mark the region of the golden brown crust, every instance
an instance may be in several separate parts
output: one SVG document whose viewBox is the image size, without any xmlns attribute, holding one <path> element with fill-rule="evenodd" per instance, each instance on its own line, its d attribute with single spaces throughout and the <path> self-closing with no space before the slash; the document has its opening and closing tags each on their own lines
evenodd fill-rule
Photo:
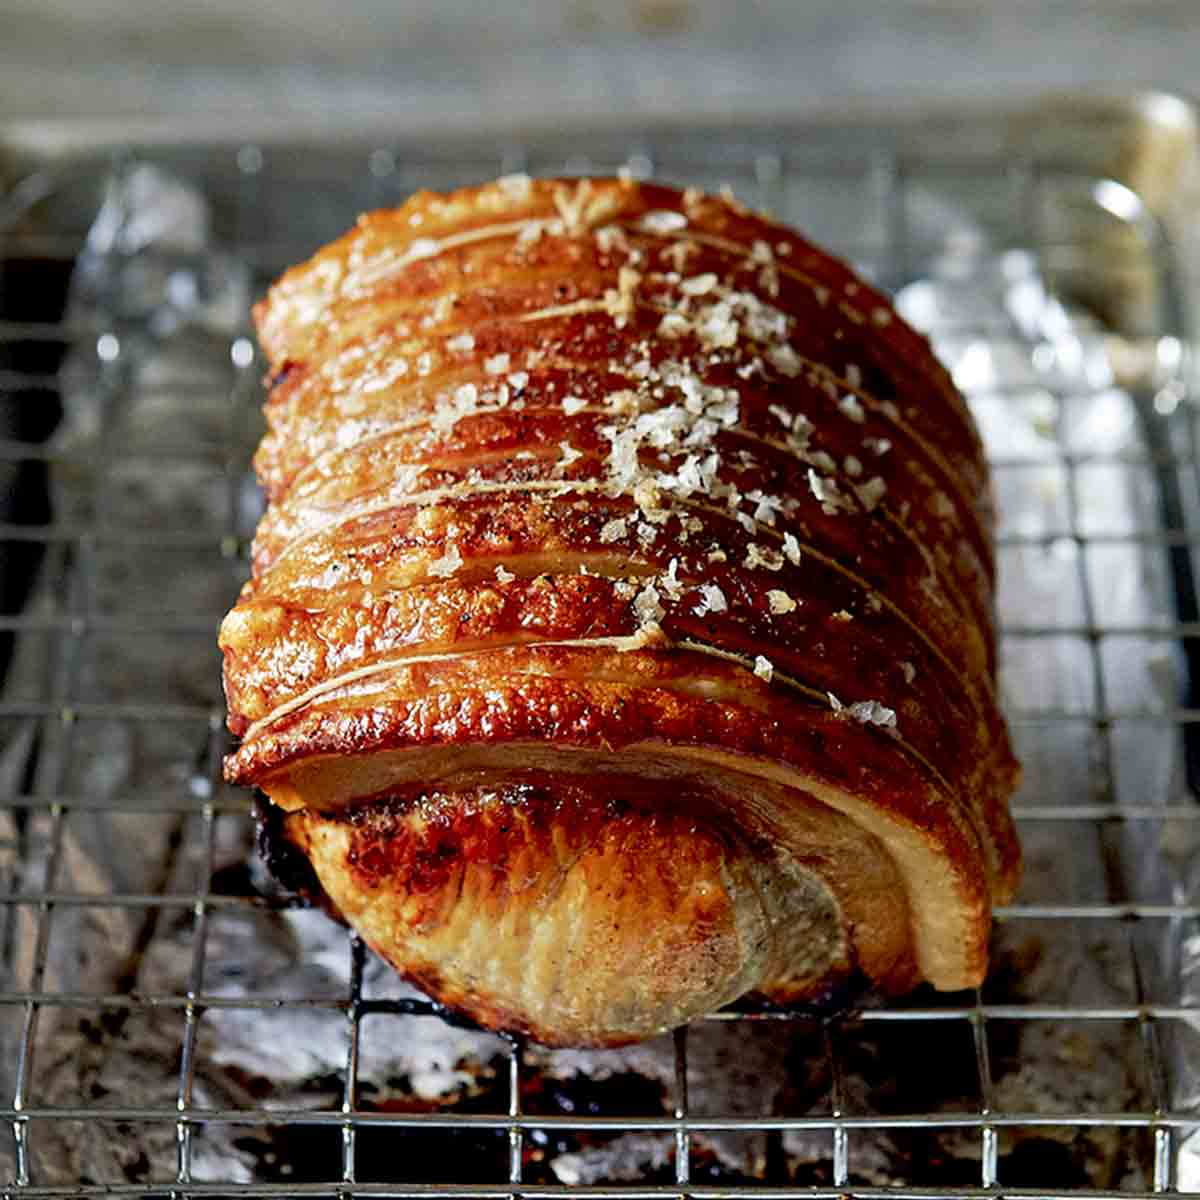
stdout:
<svg viewBox="0 0 1200 1200">
<path fill-rule="evenodd" d="M 593 779 L 570 774 L 362 805 L 340 815 L 301 810 L 287 818 L 288 835 L 307 853 L 328 895 L 373 947 L 447 1004 L 480 1020 L 554 1044 L 620 1044 L 669 1029 L 692 1014 L 728 1003 L 770 975 L 776 947 L 767 923 L 785 917 L 802 917 L 794 940 L 806 949 L 794 961 L 793 995 L 813 995 L 850 967 L 832 896 L 822 895 L 813 912 L 779 910 L 786 896 L 761 898 L 746 921 L 734 896 L 756 891 L 771 875 L 776 852 L 767 845 L 745 846 L 727 814 L 700 823 L 697 813 L 714 808 L 711 795 L 681 792 L 666 806 L 637 779 L 610 776 L 600 796 Z"/>
<path fill-rule="evenodd" d="M 726 200 L 632 181 L 510 180 L 363 216 L 355 230 L 284 276 L 255 313 L 274 379 L 256 466 L 271 502 L 253 544 L 253 576 L 221 630 L 231 728 L 244 738 L 226 773 L 294 810 L 288 825 L 336 905 L 396 967 L 486 1023 L 556 1041 L 610 1042 L 644 1035 L 750 990 L 782 999 L 810 996 L 852 967 L 891 990 L 925 978 L 944 988 L 982 979 L 990 908 L 1012 894 L 1020 862 L 1006 803 L 1017 773 L 995 697 L 990 494 L 978 436 L 962 400 L 926 345 L 872 288 L 796 235 Z M 516 984 L 497 965 L 521 955 L 564 974 Z M 516 854 L 529 885 L 510 895 L 497 871 Z M 646 903 L 625 910 L 607 881 L 634 880 Z M 484 947 L 473 930 L 508 921 L 513 938 Z M 456 872 L 428 873 L 450 845 Z M 364 876 L 364 854 L 388 869 Z"/>
</svg>

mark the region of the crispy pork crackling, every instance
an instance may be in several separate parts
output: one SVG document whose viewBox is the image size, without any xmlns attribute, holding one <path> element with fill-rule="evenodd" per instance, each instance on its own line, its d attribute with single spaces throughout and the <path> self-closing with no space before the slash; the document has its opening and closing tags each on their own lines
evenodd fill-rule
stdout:
<svg viewBox="0 0 1200 1200">
<path fill-rule="evenodd" d="M 285 274 L 254 311 L 272 382 L 256 469 L 270 502 L 253 544 L 253 575 L 221 628 L 230 729 L 242 738 L 225 771 L 284 810 L 283 835 L 307 857 L 329 901 L 378 953 L 432 996 L 488 1025 L 553 1044 L 610 1045 L 650 1036 L 746 995 L 784 1003 L 816 998 L 860 973 L 883 991 L 977 986 L 985 973 L 991 910 L 1014 892 L 1020 857 L 1006 801 L 1019 775 L 996 698 L 990 491 L 977 430 L 947 374 L 882 295 L 801 237 L 725 198 L 622 179 L 542 180 L 512 177 L 447 195 L 419 193 L 398 209 L 365 215 L 351 232 Z"/>
</svg>

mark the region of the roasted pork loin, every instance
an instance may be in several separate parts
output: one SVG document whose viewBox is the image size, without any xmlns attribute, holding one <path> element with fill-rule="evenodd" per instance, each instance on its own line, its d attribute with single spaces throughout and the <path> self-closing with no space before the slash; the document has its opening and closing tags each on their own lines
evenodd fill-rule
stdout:
<svg viewBox="0 0 1200 1200">
<path fill-rule="evenodd" d="M 445 196 L 421 192 L 398 209 L 364 215 L 354 230 L 281 278 L 254 313 L 272 377 L 257 471 L 270 502 L 252 547 L 253 576 L 221 628 L 230 727 L 242 742 L 226 762 L 229 780 L 260 789 L 284 810 L 284 835 L 307 856 L 330 902 L 379 954 L 431 995 L 491 1026 L 554 1044 L 614 1044 L 649 1036 L 746 995 L 780 1003 L 816 999 L 858 975 L 885 991 L 976 986 L 985 974 L 991 908 L 1012 896 L 1020 858 L 1006 802 L 1019 774 L 996 699 L 990 492 L 979 439 L 964 402 L 926 344 L 872 287 L 797 234 L 721 197 L 622 179 L 545 180 L 512 177 Z"/>
</svg>

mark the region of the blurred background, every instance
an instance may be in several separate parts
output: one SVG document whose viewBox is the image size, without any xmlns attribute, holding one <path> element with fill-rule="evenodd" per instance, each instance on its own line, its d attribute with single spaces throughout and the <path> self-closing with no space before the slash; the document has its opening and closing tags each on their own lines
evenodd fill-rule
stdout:
<svg viewBox="0 0 1200 1200">
<path fill-rule="evenodd" d="M 195 114 L 250 108 L 265 116 L 306 114 L 321 120 L 385 116 L 400 130 L 488 119 L 569 118 L 576 115 L 649 116 L 675 112 L 700 117 L 774 114 L 887 98 L 991 98 L 1066 86 L 1147 84 L 1191 93 L 1200 56 L 1200 4 L 1195 0 L 495 0 L 356 0 L 340 3 L 311 0 L 0 0 L 0 118 L 152 113 Z"/>
</svg>

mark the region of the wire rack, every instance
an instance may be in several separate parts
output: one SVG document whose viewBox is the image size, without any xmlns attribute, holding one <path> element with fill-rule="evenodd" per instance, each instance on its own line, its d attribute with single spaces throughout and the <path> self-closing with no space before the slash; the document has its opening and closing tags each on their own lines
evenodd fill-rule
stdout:
<svg viewBox="0 0 1200 1200">
<path fill-rule="evenodd" d="M 1001 496 L 1034 466 L 1061 476 L 1061 528 L 1029 534 L 1004 526 L 999 549 L 1015 589 L 1020 555 L 1059 556 L 1074 602 L 1004 628 L 1004 650 L 1071 641 L 1082 653 L 1083 684 L 1026 698 L 1010 710 L 1019 751 L 1036 766 L 1054 752 L 1053 787 L 1041 770 L 1015 803 L 1029 855 L 1057 862 L 1051 881 L 997 914 L 999 926 L 1044 947 L 1098 946 L 1107 966 L 1105 1000 L 1044 969 L 1033 994 L 994 976 L 980 993 L 934 996 L 833 1016 L 803 1012 L 721 1012 L 672 1038 L 672 1077 L 651 1101 L 588 1083 L 568 1102 L 551 1102 L 537 1084 L 553 1054 L 506 1042 L 485 1102 L 471 1110 L 381 1104 L 370 1058 L 394 1021 L 439 1011 L 419 998 L 377 997 L 363 984 L 370 957 L 354 936 L 339 932 L 346 984 L 335 993 L 234 995 L 213 984 L 212 927 L 232 912 L 285 909 L 296 902 L 235 869 L 253 839 L 249 799 L 224 787 L 219 762 L 227 747 L 214 651 L 208 681 L 133 701 L 111 699 L 103 673 L 136 640 L 169 658 L 213 636 L 221 605 L 167 612 L 137 587 L 139 555 L 205 564 L 230 600 L 246 571 L 248 455 L 257 434 L 261 368 L 244 331 L 211 342 L 211 373 L 201 380 L 144 381 L 137 342 L 121 329 L 63 318 L 62 296 L 110 164 L 97 158 L 26 176 L 10 194 L 0 238 L 0 393 L 11 417 L 0 455 L 11 494 L 72 463 L 46 436 L 59 416 L 65 358 L 91 358 L 95 427 L 88 503 L 69 517 L 33 505 L 1 525 L 7 602 L 0 633 L 45 646 L 39 687 L 0 702 L 0 723 L 30 740 L 18 778 L 0 780 L 8 836 L 0 844 L 0 937 L 9 989 L 0 993 L 14 1083 L 0 1106 L 13 1166 L 7 1194 L 529 1196 L 718 1196 L 1147 1195 L 1177 1190 L 1185 1147 L 1200 1125 L 1182 1070 L 1200 1015 L 1179 978 L 1178 950 L 1200 916 L 1200 901 L 1153 861 L 1200 835 L 1192 762 L 1200 711 L 1188 691 L 1164 703 L 1114 703 L 1130 644 L 1191 660 L 1200 629 L 1190 559 L 1200 533 L 1200 460 L 1184 385 L 1187 303 L 1170 239 L 1128 189 L 1106 206 L 1103 181 L 1030 156 L 932 157 L 878 146 L 834 147 L 727 136 L 538 151 L 515 146 L 463 158 L 375 146 L 298 155 L 248 143 L 175 153 L 170 165 L 197 178 L 213 202 L 223 243 L 254 268 L 256 284 L 340 231 L 360 209 L 396 201 L 418 184 L 437 187 L 519 169 L 582 171 L 617 165 L 709 187 L 726 180 L 746 199 L 794 219 L 892 288 L 921 275 L 929 248 L 921 197 L 952 197 L 998 248 L 1030 251 L 1058 288 L 1097 299 L 1155 365 L 1135 384 L 1141 422 L 1131 448 L 1103 455 L 1059 443 L 1034 463 L 1017 455 L 994 464 Z M 249 1090 L 243 1104 L 213 1103 L 198 1094 L 213 1012 L 265 1013 L 285 1038 L 297 1014 L 332 1011 L 343 1024 L 344 1052 L 326 1104 L 284 1102 Z M 122 415 L 133 392 L 157 386 L 216 409 L 223 434 L 210 444 L 164 447 L 157 457 L 164 479 L 180 478 L 179 523 L 147 530 L 109 510 L 106 483 L 130 458 Z M 176 1020 L 172 1100 L 86 1090 L 48 1103 L 40 1083 L 50 1064 L 38 1030 L 52 1018 L 120 1054 L 136 1056 L 139 1019 Z M 797 1077 L 762 1110 L 735 1111 L 694 1084 L 695 1040 L 734 1025 L 761 1028 Z M 112 793 L 88 785 L 92 726 L 193 729 L 196 756 L 160 787 Z M 150 815 L 171 822 L 161 869 L 142 890 L 81 887 L 65 867 L 73 821 L 109 837 Z M 170 1155 L 114 1177 L 55 1178 L 38 1156 L 38 1138 L 94 1122 L 117 1141 L 143 1129 L 170 1130 Z M 47 980 L 52 946 L 79 914 L 131 913 L 122 969 L 106 991 L 60 991 Z M 658 1143 L 653 1172 L 575 1189 L 543 1168 L 549 1146 L 602 1144 L 636 1135 Z M 1117 1046 L 1121 1083 L 1065 1104 L 1012 1108 L 1007 1080 L 1032 1070 L 1109 1079 L 1094 1046 Z M 263 1130 L 276 1147 L 251 1177 L 196 1172 L 197 1146 L 214 1131 Z M 1087 497 L 1094 471 L 1149 490 L 1151 518 L 1137 527 L 1106 531 L 1088 522 Z M 1165 578 L 1165 617 L 1133 626 L 1107 620 L 1115 563 Z M 181 986 L 154 990 L 142 972 L 167 929 L 189 940 L 191 962 Z M 197 472 L 223 491 L 225 521 L 198 528 L 183 491 Z M 1124 770 L 1131 744 L 1162 744 L 1167 794 Z M 862 1148 L 882 1136 L 906 1148 L 905 1172 L 871 1173 Z M 118 611 L 101 602 L 98 581 L 119 560 L 128 569 L 128 603 Z M 721 1138 L 746 1141 L 745 1170 L 716 1166 L 708 1145 Z M 26 608 L 21 584 L 40 571 L 55 602 Z M 822 1147 L 803 1169 L 787 1156 L 795 1138 Z M 1064 194 L 1088 209 L 1078 223 L 1057 220 Z M 1121 1168 L 1094 1167 L 1096 1144 L 1120 1158 Z M 980 333 L 1029 350 L 1018 329 Z M 945 1087 L 908 1087 L 927 1073 L 953 1077 Z M 1063 410 L 1089 397 L 1051 394 Z M 1121 308 L 1130 293 L 1139 295 L 1136 319 Z"/>
</svg>

